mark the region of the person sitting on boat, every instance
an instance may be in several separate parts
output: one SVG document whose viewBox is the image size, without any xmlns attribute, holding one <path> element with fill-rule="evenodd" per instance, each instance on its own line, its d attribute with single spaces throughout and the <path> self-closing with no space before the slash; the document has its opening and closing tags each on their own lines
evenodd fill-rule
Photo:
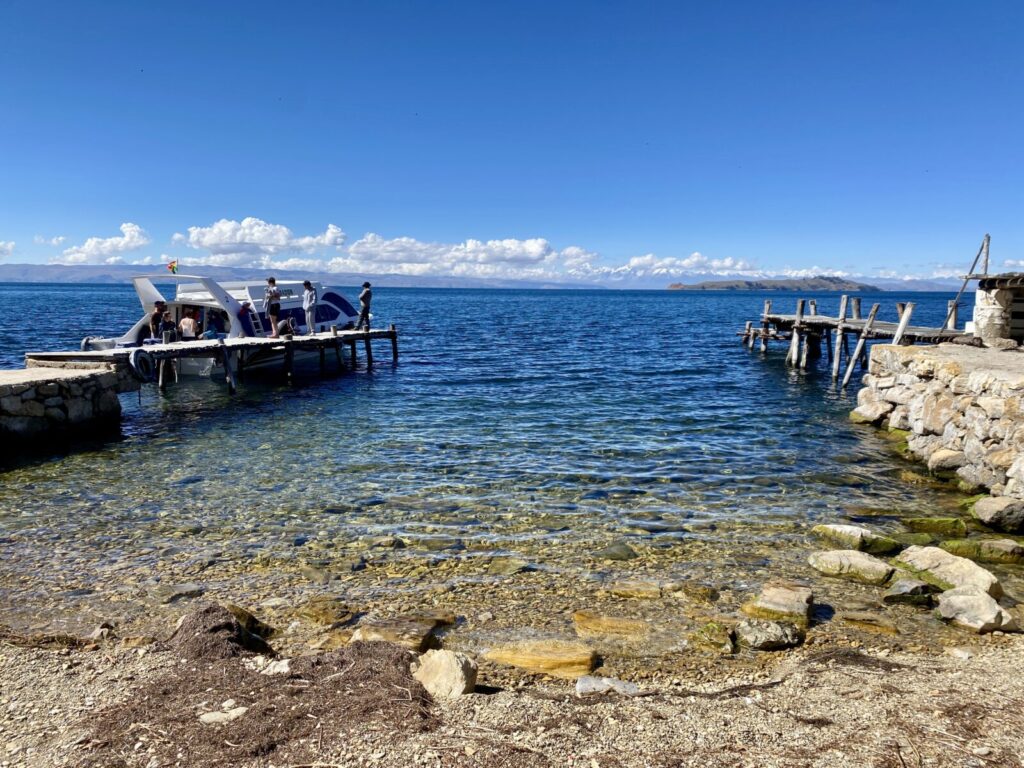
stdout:
<svg viewBox="0 0 1024 768">
<path fill-rule="evenodd" d="M 185 309 L 184 316 L 179 324 L 179 328 L 182 340 L 187 341 L 195 340 L 197 337 L 197 325 L 191 309 Z"/>
<path fill-rule="evenodd" d="M 149 321 L 150 337 L 155 339 L 160 338 L 161 328 L 163 321 L 163 317 L 166 310 L 166 303 L 162 301 L 158 301 L 154 303 L 154 310 L 150 316 Z"/>
<path fill-rule="evenodd" d="M 280 311 L 281 291 L 276 285 L 276 279 L 270 276 L 267 280 L 267 285 L 264 296 L 264 304 L 266 315 L 270 323 L 271 333 L 271 338 L 277 338 L 277 327 Z"/>
<path fill-rule="evenodd" d="M 316 331 L 316 327 L 315 318 L 318 299 L 317 292 L 310 281 L 306 280 L 303 284 L 304 288 L 303 297 L 303 307 L 305 315 L 307 334 L 313 335 Z"/>
<path fill-rule="evenodd" d="M 363 289 L 359 296 L 360 308 L 360 314 L 356 326 L 356 330 L 360 330 L 364 328 L 368 331 L 370 330 L 370 306 L 372 298 L 371 284 L 365 281 L 362 285 Z"/>
</svg>

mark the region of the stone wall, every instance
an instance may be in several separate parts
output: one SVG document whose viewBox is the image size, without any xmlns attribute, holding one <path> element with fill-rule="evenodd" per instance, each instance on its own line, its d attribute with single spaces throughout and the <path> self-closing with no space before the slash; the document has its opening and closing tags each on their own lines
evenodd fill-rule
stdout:
<svg viewBox="0 0 1024 768">
<path fill-rule="evenodd" d="M 936 472 L 955 472 L 965 490 L 988 490 L 994 496 L 1024 499 L 1024 354 L 1019 349 L 990 349 L 946 344 L 929 347 L 875 345 L 871 351 L 869 371 L 858 394 L 858 406 L 850 416 L 857 421 L 908 431 L 907 444 L 909 451 Z"/>
<path fill-rule="evenodd" d="M 112 365 L 83 367 L 63 363 L 60 367 L 49 366 L 13 371 L 0 371 L 0 437 L 39 438 L 51 434 L 82 428 L 100 421 L 117 421 L 122 410 L 117 393 L 138 389 L 138 382 L 134 381 L 128 372 Z"/>
</svg>

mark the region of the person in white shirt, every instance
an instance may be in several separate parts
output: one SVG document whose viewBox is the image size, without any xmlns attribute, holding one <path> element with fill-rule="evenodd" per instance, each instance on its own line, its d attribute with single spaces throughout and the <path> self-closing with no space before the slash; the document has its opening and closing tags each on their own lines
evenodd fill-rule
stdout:
<svg viewBox="0 0 1024 768">
<path fill-rule="evenodd" d="M 308 279 L 303 284 L 304 288 L 303 297 L 303 307 L 305 314 L 307 334 L 311 335 L 316 332 L 316 325 L 315 318 L 318 299 L 317 292 Z"/>
<path fill-rule="evenodd" d="M 179 328 L 182 340 L 195 340 L 197 335 L 196 332 L 196 322 L 193 316 L 193 311 L 190 309 L 186 309 L 183 317 L 179 324 Z"/>
</svg>

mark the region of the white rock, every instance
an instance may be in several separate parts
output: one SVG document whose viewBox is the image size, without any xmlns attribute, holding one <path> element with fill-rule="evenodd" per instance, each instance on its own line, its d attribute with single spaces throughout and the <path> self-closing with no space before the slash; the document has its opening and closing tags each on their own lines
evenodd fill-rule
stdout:
<svg viewBox="0 0 1024 768">
<path fill-rule="evenodd" d="M 911 546 L 898 555 L 894 562 L 907 568 L 924 580 L 946 589 L 968 586 L 978 587 L 991 596 L 998 599 L 1002 594 L 1002 588 L 997 578 L 987 570 L 967 559 L 953 555 L 937 547 Z"/>
<path fill-rule="evenodd" d="M 636 684 L 613 678 L 585 675 L 577 679 L 575 688 L 577 696 L 582 697 L 613 691 L 625 696 L 635 696 L 640 693 L 640 689 Z"/>
<path fill-rule="evenodd" d="M 413 675 L 434 698 L 450 698 L 474 692 L 477 675 L 477 663 L 464 654 L 443 650 L 429 650 L 414 664 Z"/>
<path fill-rule="evenodd" d="M 199 716 L 200 722 L 207 725 L 216 724 L 223 724 L 234 720 L 242 716 L 248 711 L 248 707 L 240 706 L 231 709 L 227 711 L 217 711 L 205 713 Z"/>
<path fill-rule="evenodd" d="M 1018 631 L 1018 625 L 1013 616 L 999 605 L 990 595 L 980 588 L 973 586 L 965 586 L 943 592 L 938 598 L 938 613 L 941 618 L 962 627 L 970 629 L 980 634 L 994 631 L 1011 632 Z"/>
<path fill-rule="evenodd" d="M 808 559 L 809 564 L 821 573 L 832 576 L 844 577 L 869 584 L 880 585 L 884 583 L 892 576 L 894 569 L 883 561 L 866 553 L 855 550 L 834 550 L 832 551 L 812 553 Z"/>
</svg>

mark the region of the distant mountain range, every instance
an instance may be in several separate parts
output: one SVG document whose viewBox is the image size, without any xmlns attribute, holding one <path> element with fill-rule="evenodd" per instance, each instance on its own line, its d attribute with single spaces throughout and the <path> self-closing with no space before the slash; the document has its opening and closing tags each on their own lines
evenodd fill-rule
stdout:
<svg viewBox="0 0 1024 768">
<path fill-rule="evenodd" d="M 674 283 L 669 286 L 669 290 L 703 290 L 796 291 L 819 292 L 830 291 L 861 292 L 876 292 L 880 290 L 878 287 L 838 277 L 828 276 L 793 279 L 767 279 L 761 280 L 733 279 L 706 281 L 691 285 Z"/>
<path fill-rule="evenodd" d="M 550 281 L 439 276 L 415 276 L 395 274 L 369 274 L 275 270 L 274 275 L 284 280 L 309 279 L 340 287 L 357 286 L 367 279 L 380 287 L 575 289 L 664 289 L 664 276 L 619 276 L 602 282 L 566 279 Z M 675 290 L 755 290 L 819 292 L 924 291 L 948 292 L 958 290 L 962 281 L 953 278 L 896 280 L 863 278 L 871 283 L 856 279 L 827 276 L 793 279 L 770 276 L 752 278 L 748 275 L 719 275 L 695 272 L 685 275 L 682 282 L 673 283 L 669 288 Z M 104 265 L 0 264 L 0 283 L 48 283 L 127 284 L 133 276 L 144 274 L 170 276 L 163 264 L 153 265 L 132 264 Z M 264 268 L 185 266 L 183 272 L 196 272 L 220 281 L 261 280 L 271 274 Z"/>
</svg>

